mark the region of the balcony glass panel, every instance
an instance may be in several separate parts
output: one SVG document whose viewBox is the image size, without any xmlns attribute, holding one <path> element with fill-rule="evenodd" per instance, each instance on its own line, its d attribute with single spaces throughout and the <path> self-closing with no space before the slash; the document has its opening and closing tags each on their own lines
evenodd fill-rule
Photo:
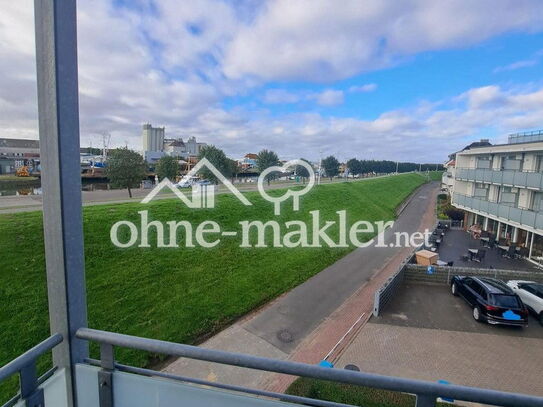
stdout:
<svg viewBox="0 0 543 407">
<path fill-rule="evenodd" d="M 178 406 L 203 407 L 217 406 L 226 407 L 260 407 L 297 406 L 293 404 L 248 396 L 191 385 L 176 382 L 169 380 L 115 371 L 113 375 L 113 406 L 118 407 L 155 407 Z M 85 365 L 76 365 L 77 390 L 79 407 L 99 407 L 98 388 L 98 373 L 101 368 Z M 50 404 L 59 407 L 65 406 L 67 404 Z"/>
<path fill-rule="evenodd" d="M 514 177 L 514 171 L 506 170 L 508 171 L 501 171 L 502 175 L 502 183 L 505 184 L 509 185 L 513 185 Z"/>
<path fill-rule="evenodd" d="M 520 172 L 514 172 L 513 175 L 514 175 L 513 180 L 513 185 L 518 186 L 526 186 L 527 184 L 527 173 L 518 171 Z"/>
</svg>

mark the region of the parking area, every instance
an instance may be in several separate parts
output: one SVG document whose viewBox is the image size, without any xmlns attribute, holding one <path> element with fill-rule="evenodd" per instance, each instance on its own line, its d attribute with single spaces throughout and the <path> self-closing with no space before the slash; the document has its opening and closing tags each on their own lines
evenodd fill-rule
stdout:
<svg viewBox="0 0 543 407">
<path fill-rule="evenodd" d="M 522 392 L 543 396 L 543 380 L 540 373 L 543 362 L 543 328 L 535 318 L 531 318 L 527 328 L 492 326 L 473 320 L 470 307 L 461 298 L 452 296 L 447 285 L 406 283 L 379 317 L 373 317 L 361 330 L 336 362 L 337 367 L 355 363 L 362 371 L 434 381 L 445 380 L 451 383 L 491 388 L 505 391 Z"/>
<path fill-rule="evenodd" d="M 514 337 L 534 338 L 543 340 L 543 328 L 534 316 L 530 316 L 529 327 L 523 328 L 479 323 L 473 319 L 471 307 L 460 297 L 456 297 L 451 294 L 448 286 L 431 284 L 406 284 L 399 291 L 397 296 L 387 306 L 382 316 L 372 319 L 372 323 L 395 325 L 416 328 L 423 328 L 453 331 L 481 333 Z"/>
</svg>

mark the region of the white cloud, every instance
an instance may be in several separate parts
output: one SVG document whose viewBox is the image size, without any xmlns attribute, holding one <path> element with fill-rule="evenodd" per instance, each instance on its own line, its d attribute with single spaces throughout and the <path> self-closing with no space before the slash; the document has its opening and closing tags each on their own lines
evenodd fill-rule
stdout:
<svg viewBox="0 0 543 407">
<path fill-rule="evenodd" d="M 536 52 L 528 59 L 520 60 L 504 66 L 500 66 L 495 68 L 493 72 L 496 73 L 516 70 L 526 68 L 532 67 L 538 65 L 540 60 L 543 56 L 543 49 Z"/>
<path fill-rule="evenodd" d="M 282 89 L 270 89 L 265 92 L 263 99 L 264 103 L 275 104 L 284 104 L 297 103 L 302 99 L 302 95 Z"/>
<path fill-rule="evenodd" d="M 335 106 L 344 103 L 344 91 L 332 89 L 328 89 L 314 96 L 318 104 L 324 106 Z"/>
<path fill-rule="evenodd" d="M 316 158 L 321 150 L 343 157 L 351 155 L 368 158 L 369 151 L 376 158 L 440 159 L 469 141 L 479 130 L 491 128 L 500 133 L 531 127 L 540 127 L 543 122 L 543 89 L 504 89 L 494 85 L 468 90 L 452 100 L 422 102 L 408 109 L 390 109 L 372 120 L 329 117 L 310 112 L 274 116 L 264 109 L 223 108 L 224 96 L 245 96 L 264 80 L 301 79 L 327 82 L 322 92 L 269 89 L 262 98 L 267 103 L 317 103 L 323 106 L 334 106 L 344 102 L 345 91 L 333 88 L 333 80 L 394 63 L 399 58 L 421 51 L 471 44 L 509 30 L 528 30 L 543 26 L 543 3 L 528 0 L 467 2 L 449 0 L 430 3 L 422 0 L 410 0 L 406 2 L 345 0 L 340 8 L 334 1 L 313 0 L 234 3 L 201 0 L 188 3 L 181 8 L 175 0 L 162 0 L 152 5 L 145 0 L 137 3 L 145 12 L 114 6 L 111 0 L 83 0 L 78 3 L 81 133 L 83 145 L 93 140 L 96 147 L 102 131 L 111 132 L 113 144 L 141 148 L 140 124 L 147 121 L 166 126 L 168 136 L 194 136 L 218 145 L 234 156 L 264 148 L 276 149 L 284 158 Z M 32 0 L 7 2 L 0 15 L 0 124 L 3 136 L 37 138 L 37 119 Z M 369 92 L 375 90 L 376 84 L 363 84 L 346 90 L 350 92 Z M 245 4 L 258 5 L 255 11 Z"/>
<path fill-rule="evenodd" d="M 363 93 L 372 92 L 376 90 L 378 86 L 374 83 L 370 83 L 368 84 L 360 85 L 356 86 L 352 86 L 349 88 L 349 92 L 354 93 L 360 92 Z"/>
<path fill-rule="evenodd" d="M 340 7 L 335 1 L 323 0 L 276 0 L 268 3 L 254 21 L 243 26 L 226 47 L 224 61 L 224 72 L 231 78 L 241 78 L 247 75 L 269 80 L 297 80 L 328 81 L 347 78 L 356 74 L 392 64 L 400 58 L 425 51 L 470 45 L 508 31 L 540 31 L 543 26 L 543 2 L 536 0 L 480 0 L 476 2 L 465 0 L 448 0 L 440 1 L 410 0 L 402 2 L 391 0 L 343 0 Z"/>
</svg>

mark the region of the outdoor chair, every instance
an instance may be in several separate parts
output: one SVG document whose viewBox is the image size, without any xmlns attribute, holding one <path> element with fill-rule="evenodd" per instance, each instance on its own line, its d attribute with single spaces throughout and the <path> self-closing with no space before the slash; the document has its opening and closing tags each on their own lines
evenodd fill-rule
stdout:
<svg viewBox="0 0 543 407">
<path fill-rule="evenodd" d="M 512 244 L 509 247 L 508 251 L 506 253 L 505 257 L 512 258 L 510 259 L 516 258 L 516 245 Z"/>
<path fill-rule="evenodd" d="M 470 261 L 470 254 L 468 253 L 469 254 L 464 254 L 461 256 L 461 260 L 466 262 Z"/>
<path fill-rule="evenodd" d="M 475 260 L 479 262 L 483 262 L 485 258 L 486 254 L 486 250 L 480 249 L 477 254 Z"/>
<path fill-rule="evenodd" d="M 519 257 L 524 258 L 528 258 L 529 256 L 529 249 L 525 247 L 521 247 L 518 253 Z"/>
<path fill-rule="evenodd" d="M 447 261 L 447 266 L 449 267 L 453 267 L 454 262 L 453 261 L 449 261 L 448 263 Z"/>
</svg>

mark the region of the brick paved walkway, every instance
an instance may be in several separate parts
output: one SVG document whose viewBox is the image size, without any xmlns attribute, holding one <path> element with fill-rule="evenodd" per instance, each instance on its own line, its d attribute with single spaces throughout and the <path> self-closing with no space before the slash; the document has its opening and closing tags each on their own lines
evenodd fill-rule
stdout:
<svg viewBox="0 0 543 407">
<path fill-rule="evenodd" d="M 539 339 L 480 333 L 418 328 L 370 323 L 366 325 L 339 359 L 338 368 L 351 363 L 356 365 L 365 372 L 398 376 L 431 381 L 446 380 L 452 383 L 543 396 L 543 380 L 541 374 L 543 363 L 543 340 Z"/>
</svg>

